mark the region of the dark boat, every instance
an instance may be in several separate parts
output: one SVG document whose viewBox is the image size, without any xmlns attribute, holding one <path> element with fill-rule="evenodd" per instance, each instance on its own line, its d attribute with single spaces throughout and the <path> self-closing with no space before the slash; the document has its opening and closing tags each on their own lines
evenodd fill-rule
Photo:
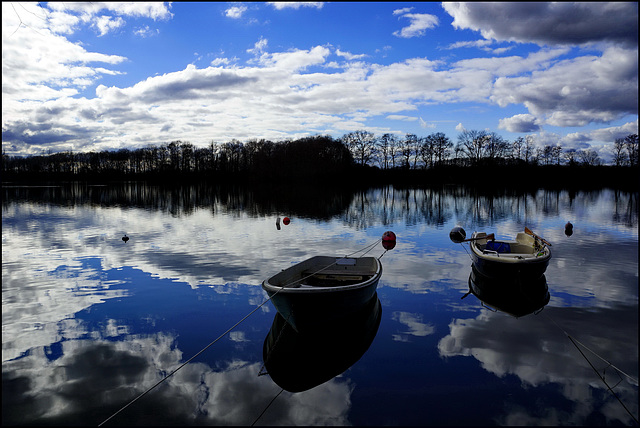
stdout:
<svg viewBox="0 0 640 428">
<path fill-rule="evenodd" d="M 473 263 L 478 272 L 487 277 L 509 279 L 517 276 L 526 281 L 540 278 L 545 272 L 551 257 L 550 243 L 535 234 L 525 227 L 525 232 L 518 232 L 514 240 L 496 240 L 493 234 L 488 235 L 483 232 L 475 232 L 469 240 Z"/>
<path fill-rule="evenodd" d="M 471 293 L 479 299 L 485 306 L 508 314 L 517 318 L 533 313 L 541 311 L 550 301 L 550 295 L 545 274 L 539 277 L 528 281 L 523 281 L 519 277 L 505 278 L 491 278 L 481 274 L 473 265 L 469 280 L 469 288 Z"/>
<path fill-rule="evenodd" d="M 275 308 L 292 327 L 298 331 L 313 327 L 315 324 L 322 323 L 350 314 L 369 302 L 375 293 L 378 282 L 382 274 L 382 265 L 376 257 L 347 258 L 343 257 L 315 256 L 280 272 L 262 283 L 262 287 L 268 294 Z"/>
<path fill-rule="evenodd" d="M 276 313 L 273 323 L 263 345 L 263 354 L 264 366 L 273 381 L 282 388 L 290 392 L 298 392 L 305 391 L 328 381 L 344 372 L 359 360 L 369 348 L 377 333 L 381 318 L 381 305 L 376 293 L 367 303 L 348 315 L 315 326 L 303 332 L 299 332 L 293 329 L 280 313 Z"/>
</svg>

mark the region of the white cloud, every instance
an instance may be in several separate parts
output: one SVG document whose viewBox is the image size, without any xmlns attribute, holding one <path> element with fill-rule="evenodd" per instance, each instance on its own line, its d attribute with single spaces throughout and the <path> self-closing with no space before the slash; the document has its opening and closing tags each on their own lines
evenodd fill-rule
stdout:
<svg viewBox="0 0 640 428">
<path fill-rule="evenodd" d="M 215 58 L 215 59 L 211 61 L 210 65 L 215 67 L 220 66 L 229 65 L 231 61 L 227 58 Z"/>
<path fill-rule="evenodd" d="M 504 118 L 499 120 L 499 129 L 504 129 L 510 132 L 520 132 L 525 133 L 536 132 L 540 130 L 539 122 L 537 118 L 530 114 L 519 114 L 508 118 Z"/>
<path fill-rule="evenodd" d="M 349 52 L 345 52 L 340 50 L 341 49 L 337 49 L 335 53 L 336 53 L 336 55 L 344 57 L 347 60 L 359 59 L 363 58 L 367 56 L 366 54 L 353 54 Z"/>
<path fill-rule="evenodd" d="M 277 10 L 281 10 L 289 8 L 292 9 L 298 9 L 302 7 L 314 7 L 318 9 L 322 8 L 325 2 L 290 2 L 284 1 L 286 2 L 266 2 L 273 6 Z"/>
<path fill-rule="evenodd" d="M 46 7 L 54 11 L 69 13 L 80 13 L 85 19 L 89 19 L 104 10 L 120 15 L 150 18 L 154 20 L 159 20 L 170 19 L 174 15 L 169 11 L 170 4 L 154 2 L 59 2 L 49 2 Z"/>
<path fill-rule="evenodd" d="M 474 47 L 482 50 L 486 52 L 490 52 L 494 54 L 499 55 L 511 50 L 516 46 L 508 46 L 495 48 L 490 47 L 496 43 L 492 40 L 480 39 L 482 40 L 470 41 L 462 41 L 453 43 L 446 47 L 445 49 L 471 48 Z"/>
<path fill-rule="evenodd" d="M 115 29 L 119 28 L 123 26 L 125 22 L 121 17 L 116 17 L 114 18 L 109 16 L 103 15 L 104 16 L 97 17 L 94 25 L 98 30 L 100 36 L 103 36 L 109 32 Z"/>
<path fill-rule="evenodd" d="M 420 126 L 423 128 L 436 128 L 436 124 L 431 122 L 427 122 L 422 119 L 422 117 L 420 117 L 419 120 Z"/>
<path fill-rule="evenodd" d="M 414 8 L 412 7 L 407 7 L 405 8 L 397 9 L 393 11 L 393 15 L 403 15 L 411 12 Z"/>
<path fill-rule="evenodd" d="M 494 43 L 493 41 L 487 40 L 476 40 L 474 41 L 462 41 L 453 43 L 448 46 L 447 49 L 454 49 L 470 47 L 484 48 Z"/>
<path fill-rule="evenodd" d="M 94 67 L 93 63 L 118 64 L 127 59 L 117 55 L 108 55 L 88 51 L 80 45 L 71 42 L 62 36 L 55 34 L 48 28 L 46 22 L 36 18 L 31 14 L 26 13 L 24 17 L 15 15 L 9 3 L 3 3 L 3 28 L 18 29 L 7 39 L 3 33 L 3 54 L 2 73 L 3 83 L 12 82 L 3 86 L 3 124 L 5 115 L 11 116 L 24 100 L 44 101 L 56 98 L 74 95 L 78 90 L 99 79 L 101 74 L 114 74 L 118 72 L 99 67 Z M 25 22 L 28 27 L 20 28 L 20 21 Z M 30 55 L 24 55 L 25 49 Z"/>
<path fill-rule="evenodd" d="M 271 67 L 293 71 L 305 68 L 312 65 L 322 64 L 330 53 L 328 48 L 321 46 L 317 46 L 309 50 L 297 50 L 286 52 L 267 54 L 263 54 L 260 59 L 260 64 L 267 67 Z"/>
<path fill-rule="evenodd" d="M 403 38 L 409 38 L 423 36 L 426 30 L 436 27 L 439 23 L 437 16 L 428 14 L 405 13 L 401 14 L 401 18 L 408 18 L 410 21 L 410 25 L 401 29 L 402 30 L 393 32 L 393 35 Z M 399 11 L 395 10 L 394 14 Z"/>
<path fill-rule="evenodd" d="M 153 36 L 159 34 L 160 31 L 158 29 L 154 30 L 150 29 L 151 28 L 147 25 L 143 26 L 145 27 L 141 27 L 134 30 L 134 34 L 140 37 L 145 38 Z"/>
<path fill-rule="evenodd" d="M 259 41 L 255 43 L 253 48 L 251 49 L 247 49 L 246 52 L 254 55 L 258 55 L 264 52 L 264 50 L 268 44 L 268 40 L 264 38 L 261 37 Z"/>
<path fill-rule="evenodd" d="M 462 123 L 458 123 L 455 128 L 457 132 L 462 132 L 466 131 L 466 128 L 464 127 Z"/>
<path fill-rule="evenodd" d="M 225 15 L 230 18 L 234 19 L 238 19 L 242 17 L 243 13 L 247 11 L 247 7 L 243 5 L 241 6 L 233 6 L 225 10 Z"/>
<path fill-rule="evenodd" d="M 416 117 L 412 117 L 403 115 L 389 115 L 385 117 L 387 118 L 385 119 L 394 120 L 404 121 L 411 122 L 415 121 L 418 119 Z"/>
</svg>

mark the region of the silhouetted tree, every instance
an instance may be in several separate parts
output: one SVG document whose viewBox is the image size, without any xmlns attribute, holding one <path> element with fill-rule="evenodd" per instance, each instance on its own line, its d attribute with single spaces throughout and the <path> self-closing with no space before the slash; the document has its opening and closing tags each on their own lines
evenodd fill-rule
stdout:
<svg viewBox="0 0 640 428">
<path fill-rule="evenodd" d="M 614 141 L 613 151 L 614 155 L 613 161 L 615 165 L 619 167 L 625 165 L 628 161 L 628 156 L 625 152 L 625 138 L 619 138 Z"/>
<path fill-rule="evenodd" d="M 376 141 L 373 133 L 362 130 L 358 130 L 347 134 L 342 137 L 342 141 L 351 152 L 355 161 L 361 165 L 368 165 L 374 156 L 376 149 Z"/>
<path fill-rule="evenodd" d="M 472 130 L 464 130 L 458 137 L 458 145 L 462 153 L 468 157 L 473 164 L 478 164 L 485 155 L 485 151 L 491 138 L 486 131 Z"/>
<path fill-rule="evenodd" d="M 579 150 L 578 155 L 583 165 L 590 166 L 600 165 L 600 159 L 598 154 L 595 150 L 591 149 L 587 149 L 585 150 Z"/>
<path fill-rule="evenodd" d="M 626 148 L 630 166 L 638 166 L 638 147 L 639 143 L 637 134 L 629 134 L 625 139 L 625 146 Z"/>
<path fill-rule="evenodd" d="M 379 156 L 379 160 L 380 166 L 384 169 L 388 169 L 390 158 L 393 162 L 395 155 L 395 146 L 394 141 L 396 138 L 393 134 L 385 133 L 380 137 L 376 140 L 376 144 L 377 152 Z"/>
<path fill-rule="evenodd" d="M 431 141 L 430 143 L 433 147 L 434 152 L 434 156 L 438 163 L 442 163 L 449 158 L 453 144 L 450 140 L 444 133 L 438 132 L 425 137 Z"/>
</svg>

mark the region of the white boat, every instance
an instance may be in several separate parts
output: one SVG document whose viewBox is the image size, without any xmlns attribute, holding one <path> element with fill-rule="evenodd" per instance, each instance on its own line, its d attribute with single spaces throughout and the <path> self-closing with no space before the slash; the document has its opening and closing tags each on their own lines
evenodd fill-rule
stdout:
<svg viewBox="0 0 640 428">
<path fill-rule="evenodd" d="M 362 307 L 374 296 L 378 282 L 382 274 L 382 265 L 376 257 L 349 258 L 326 256 L 315 256 L 286 269 L 264 281 L 261 286 L 268 294 L 275 308 L 290 325 L 297 331 L 344 316 Z"/>
<path fill-rule="evenodd" d="M 518 232 L 514 240 L 496 240 L 493 234 L 488 235 L 484 232 L 474 232 L 469 240 L 473 264 L 480 274 L 492 278 L 511 278 L 518 277 L 523 280 L 533 280 L 541 277 L 546 270 L 551 257 L 550 243 L 532 232 L 527 227 L 524 232 Z"/>
</svg>

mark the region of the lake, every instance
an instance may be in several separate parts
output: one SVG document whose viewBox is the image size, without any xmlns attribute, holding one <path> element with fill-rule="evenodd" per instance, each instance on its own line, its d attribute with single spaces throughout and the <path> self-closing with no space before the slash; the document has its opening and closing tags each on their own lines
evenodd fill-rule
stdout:
<svg viewBox="0 0 640 428">
<path fill-rule="evenodd" d="M 594 190 L 481 191 L 463 187 L 428 189 L 373 188 L 364 190 L 282 187 L 272 190 L 198 185 L 166 188 L 135 182 L 105 185 L 16 186 L 5 183 L 2 189 L 2 425 L 195 425 L 636 425 L 638 410 L 638 193 L 608 189 Z M 383 267 L 375 305 L 321 334 L 302 337 L 286 333 L 261 284 L 264 279 L 313 255 L 350 255 L 371 246 L 370 256 L 380 257 Z M 453 244 L 448 232 L 461 225 L 470 237 L 473 231 L 485 231 L 506 239 L 528 228 L 552 243 L 553 255 L 545 275 L 550 299 L 531 313 L 515 317 L 470 293 L 471 261 L 467 244 Z M 388 229 L 397 235 L 396 247 L 387 252 L 378 241 Z M 292 392 L 286 382 L 306 385 L 304 391 Z M 574 224 L 573 235 L 564 234 L 567 220 Z M 296 362 L 296 374 L 287 372 L 288 361 Z M 274 369 L 267 374 L 265 355 Z M 276 223 L 287 216 L 291 223 Z"/>
</svg>

